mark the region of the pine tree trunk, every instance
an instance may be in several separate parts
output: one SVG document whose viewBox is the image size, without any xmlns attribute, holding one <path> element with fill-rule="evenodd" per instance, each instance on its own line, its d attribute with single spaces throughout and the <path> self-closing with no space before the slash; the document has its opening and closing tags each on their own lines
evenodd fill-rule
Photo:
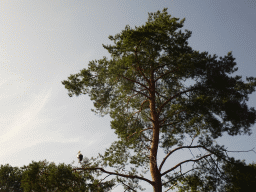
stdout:
<svg viewBox="0 0 256 192">
<path fill-rule="evenodd" d="M 154 191 L 155 192 L 162 192 L 162 187 L 161 176 L 159 170 L 157 166 L 157 153 L 158 147 L 159 133 L 159 129 L 156 129 L 156 127 L 153 131 L 153 141 L 151 146 L 150 161 L 150 169 L 152 180 L 154 183 L 154 187 L 153 185 Z"/>
<path fill-rule="evenodd" d="M 153 121 L 153 131 L 151 148 L 150 155 L 150 170 L 153 183 L 154 181 L 154 187 L 153 185 L 154 191 L 155 192 L 162 192 L 162 187 L 161 176 L 159 170 L 157 166 L 157 156 L 159 140 L 159 122 L 156 110 L 155 101 L 155 86 L 153 82 L 151 85 L 151 91 L 150 96 L 151 94 L 150 104 L 151 118 Z"/>
</svg>

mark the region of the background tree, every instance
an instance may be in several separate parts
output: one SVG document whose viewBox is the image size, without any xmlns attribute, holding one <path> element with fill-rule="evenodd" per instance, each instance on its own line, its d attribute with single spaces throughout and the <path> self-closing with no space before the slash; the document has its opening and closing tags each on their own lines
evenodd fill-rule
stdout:
<svg viewBox="0 0 256 192">
<path fill-rule="evenodd" d="M 219 186 L 219 192 L 245 192 L 243 191 L 252 192 L 256 192 L 256 164 L 254 163 L 246 165 L 244 161 L 236 160 L 232 157 L 229 162 L 225 162 L 221 167 L 211 167 L 208 172 L 206 177 L 199 176 L 203 173 L 198 171 L 197 171 L 179 180 L 180 183 L 177 186 L 179 192 L 191 191 L 194 192 L 203 192 L 214 191 L 216 188 L 215 183 L 217 182 Z M 215 170 L 217 169 L 221 170 L 222 174 L 220 177 L 214 173 L 218 172 Z"/>
<path fill-rule="evenodd" d="M 66 165 L 63 163 L 57 166 L 53 163 L 49 164 L 48 162 L 44 161 L 37 162 L 33 162 L 27 166 L 22 167 L 23 171 L 22 180 L 22 184 L 21 185 L 25 192 L 28 191 L 76 191 L 89 192 L 98 190 L 100 192 L 104 192 L 108 191 L 115 185 L 110 182 L 106 182 L 99 186 L 99 180 L 95 179 L 92 175 L 86 174 L 84 173 L 82 174 L 78 172 L 73 172 L 73 167 L 70 165 Z"/>
<path fill-rule="evenodd" d="M 20 168 L 8 165 L 1 165 L 0 174 L 0 191 L 13 192 L 26 192 L 35 191 L 39 192 L 52 191 L 50 192 L 56 191 L 56 192 L 60 191 L 62 192 L 66 191 L 70 192 L 72 191 L 79 192 L 77 191 L 86 192 L 93 192 L 91 191 L 105 192 L 109 191 L 115 184 L 111 181 L 103 182 L 94 178 L 90 173 L 90 175 L 83 172 L 82 173 L 73 171 L 73 167 L 71 165 L 59 164 L 58 166 L 54 163 L 50 163 L 46 161 L 33 162 L 28 165 Z M 82 164 L 83 166 L 87 163 L 84 160 Z"/>
<path fill-rule="evenodd" d="M 246 77 L 247 83 L 243 82 L 240 76 L 227 76 L 238 70 L 231 52 L 218 60 L 216 55 L 212 56 L 205 52 L 200 53 L 189 48 L 187 40 L 192 34 L 187 29 L 185 34 L 176 30 L 182 28 L 185 18 L 178 23 L 179 19 L 167 14 L 167 7 L 162 12 L 150 13 L 147 24 L 132 29 L 128 26 L 119 34 L 109 37 L 115 45 L 103 46 L 111 55 L 112 59 L 108 60 L 105 58 L 89 62 L 88 69 L 83 69 L 78 73 L 61 82 L 69 92 L 69 96 L 84 94 L 88 94 L 93 102 L 95 107 L 94 112 L 103 116 L 109 114 L 112 119 L 111 127 L 118 136 L 119 140 L 114 142 L 106 151 L 104 155 L 100 154 L 97 158 L 99 167 L 93 167 L 79 168 L 87 171 L 96 170 L 116 176 L 116 182 L 122 183 L 126 190 L 133 191 L 140 187 L 138 181 L 145 181 L 152 186 L 155 192 L 161 192 L 163 186 L 172 189 L 178 182 L 186 182 L 185 174 L 194 173 L 198 170 L 205 173 L 197 176 L 206 178 L 209 171 L 207 164 L 211 167 L 227 162 L 232 163 L 226 154 L 227 150 L 222 146 L 213 143 L 213 139 L 220 137 L 225 132 L 232 136 L 239 134 L 250 134 L 250 127 L 255 123 L 256 115 L 255 109 L 247 107 L 248 95 L 255 91 L 256 78 Z M 175 152 L 184 149 L 203 149 L 205 153 L 179 163 L 175 166 L 163 171 L 163 166 L 168 158 L 174 157 Z M 193 168 L 185 173 L 173 173 L 188 162 L 192 162 L 198 166 Z M 158 165 L 157 160 L 158 148 L 164 149 L 166 156 Z M 138 175 L 136 168 L 143 167 L 143 174 L 150 170 L 152 181 L 142 175 Z M 185 136 L 191 137 L 191 145 L 185 145 L 184 141 Z M 116 167 L 115 172 L 106 171 L 105 166 Z M 214 181 L 213 187 L 208 191 L 215 190 L 218 186 L 218 180 Z M 218 169 L 210 169 L 216 174 L 221 175 Z M 128 171 L 124 168 L 128 165 L 135 165 Z M 186 84 L 187 79 L 194 82 L 190 85 Z M 194 139 L 198 139 L 197 144 L 193 145 Z M 135 155 L 131 155 L 130 151 L 134 151 Z M 209 180 L 214 179 L 209 176 Z"/>
<path fill-rule="evenodd" d="M 1 165 L 0 172 L 0 191 L 7 192 L 14 192 L 33 191 L 37 190 L 42 191 L 101 191 L 99 192 L 109 191 L 115 185 L 114 182 L 104 182 L 93 179 L 91 179 L 91 184 L 88 184 L 88 178 L 86 182 L 81 176 L 85 174 L 78 174 L 73 175 L 73 181 L 71 186 L 65 185 L 61 185 L 67 181 L 70 185 L 69 175 L 71 175 L 70 166 L 62 164 L 57 167 L 54 163 L 49 164 L 44 161 L 43 162 L 39 161 L 40 162 L 34 162 L 27 166 L 23 166 L 30 171 L 26 171 L 22 180 L 22 174 L 24 169 L 19 168 L 8 165 Z M 224 174 L 224 181 L 222 177 L 221 179 L 225 182 L 222 182 L 220 192 L 241 192 L 245 191 L 252 192 L 256 191 L 256 164 L 254 163 L 247 165 L 242 161 L 238 160 L 234 160 L 234 158 L 230 158 L 231 163 L 226 163 L 222 166 L 222 170 Z M 195 174 L 187 176 L 180 180 L 181 182 L 178 186 L 179 192 L 188 191 L 209 191 L 208 189 L 213 187 L 213 180 L 219 178 L 213 178 L 216 176 L 212 175 L 212 180 L 207 180 L 203 177 L 199 177 L 197 173 L 193 173 Z M 41 165 L 55 167 L 54 169 L 50 168 L 50 172 L 48 175 L 48 180 L 46 186 L 41 187 L 42 183 L 39 177 L 47 173 L 42 171 L 42 167 L 38 169 L 38 165 Z M 24 188 L 20 187 L 23 181 Z M 60 185 L 60 180 L 65 181 Z M 61 172 L 66 174 L 59 174 L 56 172 Z M 125 187 L 129 190 L 129 185 Z M 36 177 L 39 179 L 34 179 Z M 85 162 L 82 163 L 85 165 Z M 60 188 L 57 186 L 61 186 Z"/>
<path fill-rule="evenodd" d="M 22 171 L 17 167 L 13 167 L 8 164 L 4 165 L 1 165 L 0 170 L 0 191 L 5 192 L 20 192 L 24 191 L 19 187 L 21 187 Z"/>
<path fill-rule="evenodd" d="M 246 165 L 244 161 L 236 160 L 235 162 L 234 158 L 231 158 L 232 164 L 228 163 L 227 163 L 223 166 L 224 174 L 227 176 L 225 190 L 227 192 L 237 192 L 248 191 L 255 192 L 256 190 L 256 164 L 254 163 L 247 165 Z"/>
</svg>

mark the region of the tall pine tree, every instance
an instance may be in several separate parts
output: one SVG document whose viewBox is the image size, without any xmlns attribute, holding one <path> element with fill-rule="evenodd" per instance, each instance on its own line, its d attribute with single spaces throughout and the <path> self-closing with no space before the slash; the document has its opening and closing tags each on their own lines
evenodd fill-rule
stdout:
<svg viewBox="0 0 256 192">
<path fill-rule="evenodd" d="M 103 46 L 111 55 L 112 59 L 108 60 L 105 58 L 89 62 L 89 67 L 61 82 L 69 92 L 69 96 L 84 94 L 88 94 L 93 102 L 95 107 L 94 112 L 103 116 L 109 114 L 112 119 L 111 126 L 120 140 L 113 142 L 104 155 L 100 154 L 97 158 L 98 166 L 83 168 L 84 171 L 96 170 L 116 176 L 116 181 L 120 183 L 129 191 L 134 191 L 139 188 L 138 181 L 144 181 L 151 185 L 155 192 L 162 192 L 162 187 L 171 188 L 175 187 L 178 182 L 183 183 L 189 179 L 189 173 L 197 174 L 197 182 L 202 182 L 201 176 L 205 180 L 215 179 L 211 190 L 217 187 L 221 181 L 221 171 L 212 167 L 224 162 L 231 162 L 224 147 L 213 143 L 213 139 L 220 137 L 225 132 L 232 136 L 239 134 L 250 134 L 250 127 L 255 123 L 256 115 L 255 109 L 247 107 L 248 95 L 255 91 L 256 79 L 252 77 L 246 78 L 247 82 L 243 82 L 241 76 L 228 76 L 238 70 L 231 52 L 218 60 L 216 55 L 212 56 L 205 52 L 200 53 L 189 47 L 187 41 L 192 32 L 187 30 L 183 33 L 178 29 L 183 27 L 185 18 L 178 22 L 179 19 L 167 14 L 167 7 L 162 12 L 150 13 L 147 24 L 132 29 L 127 25 L 121 33 L 108 38 L 116 45 Z M 175 152 L 184 149 L 188 150 L 196 148 L 200 149 L 205 152 L 192 159 L 188 159 L 164 170 L 163 166 L 167 159 L 175 158 Z M 194 163 L 198 166 L 185 173 L 174 173 L 187 162 Z M 137 167 L 141 167 L 151 172 L 151 179 L 147 179 L 142 175 L 138 175 Z M 161 147 L 167 155 L 162 161 L 158 162 L 156 158 Z M 191 145 L 184 145 L 185 136 L 191 136 Z M 106 170 L 106 166 L 114 167 L 117 171 L 111 172 Z M 214 170 L 216 178 L 204 175 Z M 186 80 L 193 80 L 192 85 L 185 85 Z M 135 165 L 128 171 L 124 168 L 128 165 Z M 194 139 L 198 139 L 197 144 L 193 144 Z M 195 170 L 201 170 L 200 175 Z M 132 150 L 135 155 L 130 155 Z M 195 178 L 192 174 L 190 178 Z M 196 181 L 190 185 L 195 185 Z"/>
</svg>

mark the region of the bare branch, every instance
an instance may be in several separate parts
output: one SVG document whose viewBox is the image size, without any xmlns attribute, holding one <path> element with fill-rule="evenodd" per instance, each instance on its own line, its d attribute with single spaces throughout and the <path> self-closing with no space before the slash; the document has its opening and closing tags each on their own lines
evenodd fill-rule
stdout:
<svg viewBox="0 0 256 192">
<path fill-rule="evenodd" d="M 127 178 L 135 178 L 146 181 L 147 182 L 152 185 L 155 183 L 143 177 L 130 175 L 126 175 L 112 172 L 106 171 L 105 169 L 97 167 L 94 168 L 75 168 L 72 170 L 85 170 L 83 171 L 90 170 L 100 170 L 105 173 L 107 173 L 111 175 L 115 175 Z"/>
<path fill-rule="evenodd" d="M 194 168 L 184 173 L 179 175 L 172 179 L 162 184 L 165 185 L 167 183 L 172 181 L 173 180 L 183 176 L 187 173 L 196 169 L 197 169 L 199 168 Z"/>
<path fill-rule="evenodd" d="M 164 185 L 172 181 L 173 180 L 183 176 L 189 172 L 194 170 L 199 168 L 194 168 L 184 173 L 179 175 L 172 179 L 162 184 Z M 173 185 L 166 191 L 170 190 L 170 188 L 176 185 L 177 185 L 177 183 Z"/>
<path fill-rule="evenodd" d="M 202 146 L 182 146 L 180 147 L 179 147 L 169 152 L 165 157 L 160 165 L 159 170 L 160 172 L 161 170 L 163 165 L 168 157 L 174 152 L 180 149 L 187 148 L 197 148 L 201 147 L 205 149 L 210 152 L 206 147 Z"/>
<path fill-rule="evenodd" d="M 213 154 L 208 154 L 206 155 L 205 155 L 199 158 L 194 160 L 190 159 L 191 160 L 186 160 L 178 164 L 172 168 L 168 170 L 161 174 L 161 176 L 165 175 L 166 174 L 180 166 L 184 163 L 192 161 L 195 162 L 207 157 Z"/>
<path fill-rule="evenodd" d="M 159 168 L 159 171 L 161 171 L 161 169 L 166 160 L 171 154 L 177 150 L 184 148 L 202 148 L 206 150 L 212 154 L 216 155 L 218 158 L 218 155 L 213 152 L 214 151 L 208 149 L 204 146 L 183 146 L 179 147 L 169 152 L 163 160 Z M 254 148 L 252 149 L 247 151 L 230 151 L 224 150 L 226 153 L 226 151 L 229 152 L 247 152 L 252 151 L 256 152 L 253 150 Z M 225 159 L 226 158 L 220 158 L 227 162 L 231 163 L 230 161 Z"/>
<path fill-rule="evenodd" d="M 215 165 L 219 171 L 222 175 L 218 174 L 218 171 L 217 173 L 222 179 L 223 177 L 221 176 L 225 174 L 223 173 L 222 173 L 220 169 L 216 163 L 215 162 L 213 158 L 211 156 L 211 158 L 213 161 Z M 206 158 L 206 161 L 210 164 L 208 160 Z"/>
<path fill-rule="evenodd" d="M 192 145 L 195 138 L 198 134 L 195 134 L 193 138 L 192 139 L 190 146 Z"/>
<path fill-rule="evenodd" d="M 245 152 L 254 151 L 252 152 L 256 153 L 253 149 L 255 148 L 252 149 L 247 151 L 227 151 L 226 149 L 226 152 Z"/>
</svg>

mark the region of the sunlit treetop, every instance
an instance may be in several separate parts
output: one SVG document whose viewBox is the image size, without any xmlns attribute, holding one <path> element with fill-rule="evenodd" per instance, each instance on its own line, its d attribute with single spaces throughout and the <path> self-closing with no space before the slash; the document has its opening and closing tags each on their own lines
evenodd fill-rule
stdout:
<svg viewBox="0 0 256 192">
<path fill-rule="evenodd" d="M 203 148 L 220 159 L 226 158 L 223 146 L 213 145 L 213 140 L 221 136 L 225 132 L 232 136 L 239 134 L 250 134 L 250 128 L 256 121 L 256 112 L 254 108 L 249 109 L 246 103 L 249 94 L 255 91 L 256 77 L 246 77 L 247 82 L 242 82 L 242 76 L 230 76 L 238 70 L 231 51 L 225 56 L 218 59 L 216 55 L 211 56 L 206 52 L 195 51 L 189 46 L 187 41 L 192 32 L 185 29 L 185 33 L 181 32 L 185 18 L 178 23 L 179 19 L 167 14 L 167 7 L 162 12 L 150 13 L 147 24 L 132 29 L 127 25 L 122 32 L 114 36 L 109 36 L 110 41 L 114 41 L 114 45 L 102 45 L 111 55 L 110 61 L 106 58 L 89 62 L 87 69 L 82 69 L 79 74 L 71 75 L 62 83 L 69 92 L 69 96 L 84 94 L 88 94 L 95 107 L 92 111 L 103 116 L 109 114 L 112 119 L 111 125 L 120 140 L 113 143 L 102 158 L 105 165 L 113 166 L 117 165 L 119 170 L 123 169 L 128 161 L 136 166 L 144 166 L 151 169 L 152 183 L 148 182 L 156 189 L 161 183 L 159 178 L 167 175 L 176 168 L 161 171 L 165 160 L 171 156 L 170 148 L 179 146 L 175 149 L 198 147 Z M 167 156 L 158 167 L 156 161 L 158 147 L 163 148 Z M 184 146 L 184 138 L 188 135 L 191 139 L 191 146 Z M 194 138 L 198 138 L 198 145 L 192 146 Z M 130 156 L 129 149 L 133 149 L 136 155 Z"/>
</svg>

